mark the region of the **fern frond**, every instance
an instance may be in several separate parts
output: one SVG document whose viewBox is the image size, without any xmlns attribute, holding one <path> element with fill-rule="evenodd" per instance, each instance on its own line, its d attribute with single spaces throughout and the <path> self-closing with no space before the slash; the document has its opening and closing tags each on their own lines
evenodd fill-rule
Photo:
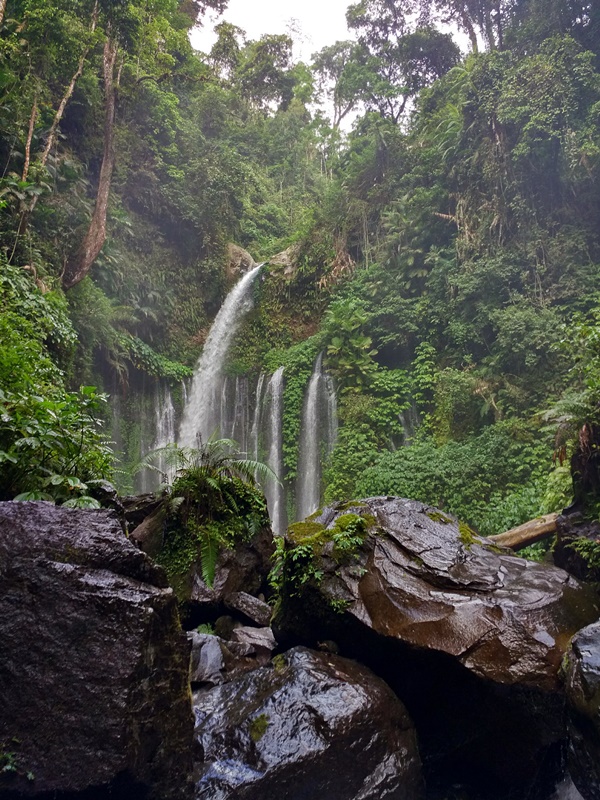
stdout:
<svg viewBox="0 0 600 800">
<path fill-rule="evenodd" d="M 203 531 L 203 535 L 200 544 L 201 568 L 203 582 L 210 588 L 213 587 L 219 548 L 218 543 L 214 537 L 207 531 Z"/>
</svg>

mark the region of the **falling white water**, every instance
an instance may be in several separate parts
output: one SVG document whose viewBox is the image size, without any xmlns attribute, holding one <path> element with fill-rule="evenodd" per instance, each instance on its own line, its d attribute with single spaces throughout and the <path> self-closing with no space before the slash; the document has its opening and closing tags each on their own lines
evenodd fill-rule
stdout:
<svg viewBox="0 0 600 800">
<path fill-rule="evenodd" d="M 320 480 L 319 425 L 319 401 L 320 387 L 322 380 L 322 354 L 318 355 L 305 398 L 303 412 L 301 428 L 296 501 L 296 513 L 297 519 L 302 520 L 314 512 L 319 506 L 320 494 Z"/>
<path fill-rule="evenodd" d="M 247 454 L 248 448 L 249 408 L 248 401 L 248 378 L 238 376 L 235 379 L 235 390 L 233 400 L 233 416 L 231 426 L 231 433 L 230 438 L 237 442 L 241 451 Z"/>
<path fill-rule="evenodd" d="M 179 433 L 179 445 L 193 447 L 198 445 L 198 437 L 205 442 L 215 431 L 217 436 L 221 436 L 221 402 L 225 378 L 223 370 L 228 349 L 241 322 L 252 306 L 251 286 L 262 265 L 262 263 L 243 276 L 226 298 L 214 321 L 195 369 L 188 400 L 185 406 Z"/>
<path fill-rule="evenodd" d="M 323 372 L 322 354 L 318 354 L 305 398 L 302 418 L 296 492 L 296 518 L 301 521 L 318 509 L 320 501 L 322 458 L 331 455 L 337 436 L 337 408 L 333 380 Z"/>
<path fill-rule="evenodd" d="M 283 474 L 283 463 L 282 440 L 284 368 L 280 367 L 270 378 L 266 392 L 266 397 L 269 403 L 269 418 L 268 441 L 269 445 L 267 462 L 270 467 L 277 477 L 277 481 L 272 478 L 266 478 L 264 490 L 272 526 L 274 533 L 281 534 L 285 532 L 287 525 L 284 490 L 281 482 Z"/>
<path fill-rule="evenodd" d="M 260 372 L 255 395 L 255 404 L 252 427 L 250 433 L 250 452 L 254 460 L 259 460 L 260 451 L 259 453 L 261 422 L 261 417 L 263 390 L 265 374 Z"/>
<path fill-rule="evenodd" d="M 176 428 L 175 421 L 176 417 L 170 387 L 165 382 L 157 385 L 156 393 L 155 418 L 156 425 L 155 432 L 155 437 L 152 449 L 155 450 L 162 448 L 174 443 L 176 438 Z M 156 465 L 169 481 L 174 477 L 175 466 L 168 464 L 164 454 L 158 457 Z"/>
<path fill-rule="evenodd" d="M 324 379 L 324 384 L 327 409 L 327 425 L 326 448 L 325 456 L 330 457 L 337 440 L 338 430 L 337 401 L 333 380 L 330 375 L 325 374 Z"/>
</svg>

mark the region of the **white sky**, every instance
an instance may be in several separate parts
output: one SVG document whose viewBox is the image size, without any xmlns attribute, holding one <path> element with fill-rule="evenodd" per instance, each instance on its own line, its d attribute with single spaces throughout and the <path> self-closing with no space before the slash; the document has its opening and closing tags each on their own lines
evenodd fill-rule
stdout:
<svg viewBox="0 0 600 800">
<path fill-rule="evenodd" d="M 228 9 L 221 19 L 209 14 L 204 18 L 203 28 L 192 33 L 191 39 L 194 47 L 205 52 L 209 50 L 216 38 L 213 33 L 214 25 L 223 20 L 232 23 L 245 30 L 249 39 L 257 39 L 263 34 L 273 34 L 290 33 L 297 44 L 295 56 L 307 61 L 313 53 L 336 41 L 352 38 L 346 27 L 345 14 L 348 6 L 357 0 L 229 0 Z"/>
</svg>

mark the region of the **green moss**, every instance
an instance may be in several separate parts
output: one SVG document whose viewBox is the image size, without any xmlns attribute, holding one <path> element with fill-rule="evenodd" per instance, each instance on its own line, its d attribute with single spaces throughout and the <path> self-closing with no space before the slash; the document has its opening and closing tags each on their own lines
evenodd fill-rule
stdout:
<svg viewBox="0 0 600 800">
<path fill-rule="evenodd" d="M 277 673 L 281 673 L 285 670 L 287 666 L 287 662 L 286 658 L 284 654 L 279 654 L 272 659 L 272 663 L 273 667 Z"/>
<path fill-rule="evenodd" d="M 474 531 L 467 524 L 463 522 L 458 522 L 459 532 L 459 537 L 461 542 L 468 551 L 476 541 L 476 535 Z"/>
<path fill-rule="evenodd" d="M 337 504 L 335 507 L 337 511 L 348 511 L 351 509 L 360 509 L 369 507 L 363 502 L 361 501 L 351 501 Z"/>
<path fill-rule="evenodd" d="M 426 512 L 426 514 L 432 521 L 441 523 L 442 524 L 448 524 L 454 521 L 440 512 L 436 511 L 432 511 L 430 512 Z"/>
<path fill-rule="evenodd" d="M 253 742 L 257 743 L 263 737 L 267 730 L 269 723 L 269 719 L 266 714 L 262 714 L 252 719 L 250 726 L 250 736 Z"/>
<path fill-rule="evenodd" d="M 288 527 L 288 537 L 292 542 L 297 543 L 303 542 L 309 539 L 313 538 L 326 530 L 323 524 L 306 520 L 308 521 L 294 523 Z"/>
</svg>

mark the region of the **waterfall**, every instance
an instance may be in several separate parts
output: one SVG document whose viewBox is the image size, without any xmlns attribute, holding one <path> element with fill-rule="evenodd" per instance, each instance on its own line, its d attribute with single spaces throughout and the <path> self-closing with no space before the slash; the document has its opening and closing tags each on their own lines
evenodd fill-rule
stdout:
<svg viewBox="0 0 600 800">
<path fill-rule="evenodd" d="M 260 450 L 261 415 L 263 394 L 263 389 L 265 378 L 265 374 L 261 372 L 258 381 L 255 396 L 255 404 L 252 427 L 250 433 L 250 454 L 254 460 L 259 460 Z"/>
<path fill-rule="evenodd" d="M 152 449 L 157 450 L 175 442 L 176 436 L 176 416 L 169 385 L 165 381 L 157 384 L 156 393 L 155 418 L 155 437 Z M 161 455 L 158 459 L 156 466 L 165 474 L 170 481 L 174 477 L 175 465 L 168 465 L 165 456 Z"/>
<path fill-rule="evenodd" d="M 331 455 L 337 436 L 337 408 L 333 380 L 323 372 L 321 352 L 316 360 L 305 398 L 302 417 L 296 493 L 296 518 L 301 521 L 319 508 L 322 470 L 322 458 Z"/>
<path fill-rule="evenodd" d="M 251 286 L 263 264 L 245 274 L 228 295 L 217 315 L 211 328 L 202 353 L 196 365 L 187 402 L 184 409 L 179 435 L 179 445 L 193 447 L 198 445 L 198 437 L 205 442 L 214 432 L 218 436 L 222 436 L 221 423 L 221 409 L 223 393 L 227 394 L 224 368 L 227 352 L 243 318 L 252 306 Z"/>
<path fill-rule="evenodd" d="M 287 525 L 284 490 L 281 482 L 283 475 L 282 430 L 283 412 L 283 384 L 284 368 L 280 367 L 271 377 L 267 386 L 266 395 L 268 402 L 268 453 L 267 462 L 277 477 L 279 483 L 269 477 L 265 482 L 264 491 L 274 533 L 281 534 L 285 532 Z M 257 388 L 257 408 L 259 401 Z"/>
</svg>

